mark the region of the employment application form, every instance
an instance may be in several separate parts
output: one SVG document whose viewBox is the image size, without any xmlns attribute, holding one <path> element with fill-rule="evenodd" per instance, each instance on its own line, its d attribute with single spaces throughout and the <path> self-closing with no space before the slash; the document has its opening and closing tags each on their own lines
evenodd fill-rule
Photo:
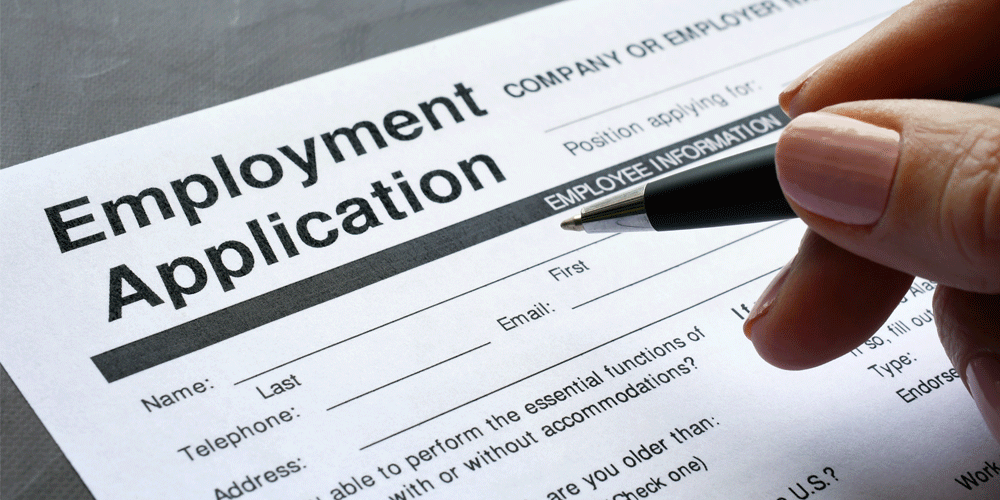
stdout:
<svg viewBox="0 0 1000 500">
<path fill-rule="evenodd" d="M 805 226 L 793 221 L 661 234 L 583 235 L 560 230 L 557 223 L 593 200 L 677 171 L 774 141 L 787 120 L 774 98 L 793 77 L 871 28 L 901 5 L 900 1 L 719 0 L 698 2 L 568 2 L 20 165 L 2 171 L 2 363 L 96 498 L 192 499 L 639 498 L 995 498 L 1000 451 L 937 342 L 929 300 L 937 284 L 918 278 L 890 320 L 859 348 L 821 368 L 789 374 L 760 361 L 740 327 L 758 294 L 793 252 Z"/>
</svg>

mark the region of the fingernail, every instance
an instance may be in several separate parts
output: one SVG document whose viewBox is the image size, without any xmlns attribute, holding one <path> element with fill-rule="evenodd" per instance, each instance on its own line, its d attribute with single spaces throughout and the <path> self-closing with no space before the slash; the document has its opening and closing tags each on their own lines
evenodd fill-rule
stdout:
<svg viewBox="0 0 1000 500">
<path fill-rule="evenodd" d="M 972 396 L 982 416 L 995 439 L 1000 442 L 1000 362 L 990 355 L 982 355 L 975 358 L 968 363 L 965 370 L 965 376 Z"/>
<path fill-rule="evenodd" d="M 779 101 L 787 115 L 794 117 L 801 113 L 797 113 L 796 98 L 800 91 L 813 74 L 824 65 L 825 60 L 816 64 L 792 81 L 779 95 Z"/>
<path fill-rule="evenodd" d="M 819 112 L 804 114 L 792 120 L 778 141 L 775 160 L 779 180 L 785 194 L 797 204 L 812 213 L 847 224 L 864 225 L 872 224 L 880 218 L 886 205 L 898 161 L 900 136 L 898 132 L 839 115 Z"/>
<path fill-rule="evenodd" d="M 768 312 L 777 294 L 787 277 L 791 262 L 788 262 L 778 273 L 772 280 L 758 299 L 753 306 L 743 327 L 745 336 L 749 339 L 752 339 L 753 327 L 756 322 Z"/>
</svg>

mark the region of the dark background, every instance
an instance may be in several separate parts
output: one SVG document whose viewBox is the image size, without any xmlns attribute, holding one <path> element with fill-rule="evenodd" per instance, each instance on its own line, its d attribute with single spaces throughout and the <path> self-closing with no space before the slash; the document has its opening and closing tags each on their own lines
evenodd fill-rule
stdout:
<svg viewBox="0 0 1000 500">
<path fill-rule="evenodd" d="M 1 0 L 0 5 L 0 169 L 202 109 L 537 8 L 556 0 L 429 0 L 363 1 L 258 0 L 137 2 L 125 0 Z M 82 499 L 93 498 L 6 373 L 0 367 L 0 499 Z"/>
</svg>

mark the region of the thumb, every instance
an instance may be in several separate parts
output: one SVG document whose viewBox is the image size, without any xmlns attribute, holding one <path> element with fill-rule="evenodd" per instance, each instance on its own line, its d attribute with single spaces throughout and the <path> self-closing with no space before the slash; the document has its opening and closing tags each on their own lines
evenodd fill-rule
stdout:
<svg viewBox="0 0 1000 500">
<path fill-rule="evenodd" d="M 778 141 L 775 160 L 782 189 L 796 213 L 814 230 L 829 241 L 857 255 L 908 274 L 921 276 L 961 290 L 993 294 L 1000 293 L 1000 110 L 985 106 L 937 101 L 901 100 L 853 102 L 825 108 L 820 112 L 804 114 L 792 120 Z"/>
</svg>

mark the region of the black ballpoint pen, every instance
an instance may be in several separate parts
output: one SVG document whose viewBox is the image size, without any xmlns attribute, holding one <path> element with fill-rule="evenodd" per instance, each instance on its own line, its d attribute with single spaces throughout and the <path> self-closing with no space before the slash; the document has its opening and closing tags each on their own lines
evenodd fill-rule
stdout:
<svg viewBox="0 0 1000 500">
<path fill-rule="evenodd" d="M 585 208 L 579 214 L 560 223 L 563 229 L 592 233 L 603 232 L 658 231 L 701 228 L 785 219 L 796 217 L 781 191 L 774 164 L 775 145 L 771 144 L 663 178 L 612 196 Z M 1000 107 L 1000 93 L 969 102 Z"/>
</svg>

